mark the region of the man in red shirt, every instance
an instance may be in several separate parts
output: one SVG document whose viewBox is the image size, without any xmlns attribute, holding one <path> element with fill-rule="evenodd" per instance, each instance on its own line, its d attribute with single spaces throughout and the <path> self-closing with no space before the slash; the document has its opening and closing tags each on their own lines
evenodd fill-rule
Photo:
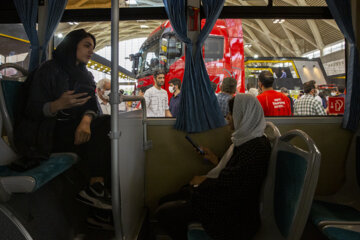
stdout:
<svg viewBox="0 0 360 240">
<path fill-rule="evenodd" d="M 264 111 L 264 116 L 287 116 L 291 115 L 291 104 L 289 98 L 283 94 L 274 90 L 273 87 L 274 78 L 272 74 L 268 71 L 262 71 L 259 77 L 258 84 L 262 91 L 262 94 L 258 95 L 257 97 Z"/>
</svg>

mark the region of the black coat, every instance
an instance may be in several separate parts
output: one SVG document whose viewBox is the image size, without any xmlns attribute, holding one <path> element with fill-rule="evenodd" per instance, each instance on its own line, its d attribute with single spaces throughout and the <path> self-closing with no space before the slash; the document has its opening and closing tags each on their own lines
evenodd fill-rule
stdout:
<svg viewBox="0 0 360 240">
<path fill-rule="evenodd" d="M 269 141 L 266 137 L 258 137 L 234 148 L 233 154 L 226 166 L 220 173 L 219 177 L 215 179 L 208 178 L 196 188 L 192 196 L 192 203 L 195 213 L 202 223 L 206 231 L 213 239 L 233 240 L 246 239 L 251 239 L 258 229 L 260 224 L 259 206 L 260 190 L 266 175 L 268 162 L 270 157 L 271 149 Z"/>
<path fill-rule="evenodd" d="M 51 154 L 53 139 L 53 134 L 57 119 L 60 113 L 53 117 L 48 117 L 44 115 L 43 108 L 45 104 L 57 100 L 65 91 L 72 90 L 76 90 L 77 84 L 70 81 L 69 74 L 54 60 L 49 60 L 41 65 L 36 71 L 33 76 L 30 84 L 27 90 L 26 98 L 26 102 L 24 106 L 24 111 L 20 120 L 15 127 L 14 132 L 16 147 L 19 153 L 28 158 L 46 158 Z M 80 121 L 84 113 L 89 110 L 98 114 L 99 109 L 96 97 L 95 96 L 95 83 L 90 72 L 88 72 L 89 76 L 87 84 L 94 92 L 90 93 L 93 97 L 83 106 L 66 110 L 71 115 L 71 121 Z M 85 82 L 81 82 L 82 87 Z"/>
</svg>

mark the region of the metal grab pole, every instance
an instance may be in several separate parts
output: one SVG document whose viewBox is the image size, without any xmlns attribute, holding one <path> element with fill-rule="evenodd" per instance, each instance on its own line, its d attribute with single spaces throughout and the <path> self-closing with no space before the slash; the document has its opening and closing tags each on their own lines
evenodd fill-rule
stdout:
<svg viewBox="0 0 360 240">
<path fill-rule="evenodd" d="M 119 0 L 111 0 L 111 70 L 111 92 L 110 96 L 111 112 L 111 130 L 110 134 L 111 142 L 111 171 L 112 193 L 112 208 L 115 232 L 115 240 L 122 240 L 124 239 L 121 209 L 121 191 L 120 187 L 119 166 L 119 142 L 120 134 L 118 124 L 118 110 L 120 99 L 118 92 L 119 87 L 118 80 L 118 62 L 119 28 Z"/>
<path fill-rule="evenodd" d="M 136 101 L 140 101 L 141 103 L 143 114 L 143 140 L 144 152 L 152 147 L 152 141 L 148 140 L 147 137 L 147 113 L 146 109 L 145 98 L 141 96 L 129 96 L 120 94 L 120 100 L 121 102 Z"/>
</svg>

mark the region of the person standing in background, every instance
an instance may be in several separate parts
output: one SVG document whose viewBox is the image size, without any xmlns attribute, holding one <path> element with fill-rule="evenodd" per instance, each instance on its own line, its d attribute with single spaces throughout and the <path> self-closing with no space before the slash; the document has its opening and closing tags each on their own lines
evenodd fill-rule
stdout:
<svg viewBox="0 0 360 240">
<path fill-rule="evenodd" d="M 292 114 L 294 111 L 294 107 L 293 109 L 294 101 L 292 97 L 291 97 L 287 88 L 283 87 L 280 89 L 281 93 L 282 93 L 289 98 L 290 102 L 291 110 Z"/>
<path fill-rule="evenodd" d="M 180 109 L 181 95 L 181 80 L 176 78 L 174 78 L 169 81 L 169 89 L 170 93 L 173 93 L 173 95 L 170 100 L 170 104 L 169 108 L 172 115 L 172 116 L 176 118 L 178 114 Z"/>
<path fill-rule="evenodd" d="M 160 70 L 155 72 L 154 77 L 154 81 L 155 85 L 149 89 L 148 89 L 144 95 L 144 96 L 146 103 L 147 117 L 172 117 L 172 116 L 169 110 L 168 101 L 168 96 L 167 92 L 163 89 L 162 88 L 165 82 L 165 73 Z"/>
<path fill-rule="evenodd" d="M 110 115 L 111 113 L 111 106 L 109 102 L 109 96 L 111 89 L 111 83 L 110 79 L 104 78 L 99 81 L 96 86 L 96 90 L 97 98 L 101 108 L 102 114 L 106 115 Z"/>
<path fill-rule="evenodd" d="M 276 91 L 273 88 L 274 76 L 268 71 L 263 71 L 259 76 L 258 84 L 261 89 L 261 94 L 257 96 L 257 100 L 258 99 L 264 111 L 265 116 L 291 116 L 291 110 L 290 101 L 288 97 L 283 94 Z"/>
<path fill-rule="evenodd" d="M 218 104 L 219 102 L 220 109 L 224 117 L 226 117 L 229 112 L 228 101 L 232 98 L 236 91 L 237 82 L 236 79 L 229 77 L 228 77 L 224 79 L 221 85 L 221 91 L 217 96 Z"/>
</svg>

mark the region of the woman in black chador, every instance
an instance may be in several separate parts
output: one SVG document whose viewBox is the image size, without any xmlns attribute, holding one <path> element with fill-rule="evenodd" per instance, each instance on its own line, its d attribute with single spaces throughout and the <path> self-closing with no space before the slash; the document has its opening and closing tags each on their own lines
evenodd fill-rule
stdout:
<svg viewBox="0 0 360 240">
<path fill-rule="evenodd" d="M 107 209 L 111 209 L 111 205 L 106 203 L 103 198 L 105 194 L 104 179 L 105 185 L 109 184 L 110 172 L 110 140 L 108 136 L 110 129 L 110 116 L 99 116 L 101 112 L 95 93 L 96 86 L 92 74 L 86 69 L 86 65 L 94 53 L 96 42 L 95 37 L 83 29 L 79 29 L 69 33 L 57 47 L 53 54 L 54 59 L 45 62 L 33 73 L 27 94 L 27 98 L 24 115 L 16 128 L 15 141 L 19 152 L 29 159 L 47 159 L 52 152 L 76 152 L 80 157 L 80 165 L 91 173 L 90 188 L 79 193 L 78 198 L 82 201 L 93 206 Z"/>
</svg>

